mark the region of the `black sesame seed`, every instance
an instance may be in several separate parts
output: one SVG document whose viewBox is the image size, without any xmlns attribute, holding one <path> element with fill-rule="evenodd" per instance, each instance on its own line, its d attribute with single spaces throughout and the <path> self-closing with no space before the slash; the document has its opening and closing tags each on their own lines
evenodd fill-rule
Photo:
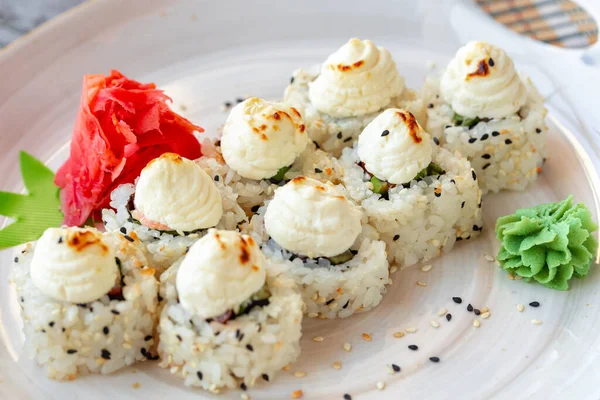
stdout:
<svg viewBox="0 0 600 400">
<path fill-rule="evenodd" d="M 46 333 L 46 330 L 44 329 L 41 330 L 42 333 Z"/>
<path fill-rule="evenodd" d="M 434 143 L 437 145 L 441 144 L 440 143 L 439 139 L 438 138 L 434 136 L 433 139 Z"/>
<path fill-rule="evenodd" d="M 506 139 L 505 142 L 506 145 L 508 145 L 512 144 L 512 140 L 510 139 Z"/>
<path fill-rule="evenodd" d="M 401 368 L 399 366 L 395 364 L 391 364 L 392 368 L 395 372 L 400 372 Z"/>
<path fill-rule="evenodd" d="M 101 352 L 101 356 L 103 359 L 110 360 L 111 358 L 111 353 L 106 349 L 102 349 Z"/>
<path fill-rule="evenodd" d="M 393 237 L 393 241 L 397 241 L 400 237 L 401 236 L 397 234 Z"/>
<path fill-rule="evenodd" d="M 203 378 L 203 373 L 202 375 L 201 371 L 197 371 L 197 374 L 196 374 L 199 380 L 202 380 Z"/>
<path fill-rule="evenodd" d="M 127 229 L 125 227 L 121 227 L 120 230 L 121 233 L 125 234 L 127 233 Z"/>
<path fill-rule="evenodd" d="M 456 181 L 453 179 L 452 178 L 450 182 L 453 184 L 456 184 Z"/>
<path fill-rule="evenodd" d="M 490 163 L 486 163 L 482 168 L 482 170 L 484 170 L 488 168 L 491 164 Z"/>
<path fill-rule="evenodd" d="M 132 242 L 134 242 L 134 239 L 127 235 L 124 235 L 124 238 L 129 241 Z"/>
<path fill-rule="evenodd" d="M 460 297 L 452 297 L 452 300 L 457 304 L 461 304 L 462 302 L 462 298 Z"/>
<path fill-rule="evenodd" d="M 471 143 L 471 144 L 476 142 L 477 140 L 477 138 L 471 138 L 467 141 L 470 143 Z"/>
<path fill-rule="evenodd" d="M 63 241 L 62 235 L 60 238 L 59 236 L 58 243 L 59 244 L 61 244 Z"/>
<path fill-rule="evenodd" d="M 352 255 L 356 255 L 358 254 L 358 250 L 352 249 L 350 251 Z"/>
<path fill-rule="evenodd" d="M 447 321 L 450 321 L 452 319 L 452 315 L 449 313 L 445 315 L 447 316 L 446 317 Z"/>
<path fill-rule="evenodd" d="M 429 360 L 436 363 L 440 361 L 439 357 L 430 357 Z"/>
<path fill-rule="evenodd" d="M 477 225 L 473 225 L 472 229 L 475 231 L 479 231 L 480 229 L 481 228 Z"/>
<path fill-rule="evenodd" d="M 215 181 L 217 181 L 217 183 L 220 179 L 221 178 L 217 175 L 215 175 L 214 180 Z"/>
<path fill-rule="evenodd" d="M 292 76 L 290 79 L 290 84 L 292 84 L 293 83 L 295 78 Z"/>
<path fill-rule="evenodd" d="M 475 315 L 480 315 L 481 313 L 482 312 L 478 309 L 474 309 L 473 311 Z"/>
<path fill-rule="evenodd" d="M 460 237 L 460 236 L 456 238 L 456 241 L 462 241 L 463 240 L 462 237 Z"/>
<path fill-rule="evenodd" d="M 114 315 L 118 315 L 121 313 L 119 311 L 115 310 L 111 310 L 111 314 L 112 312 Z"/>
<path fill-rule="evenodd" d="M 480 139 L 481 140 L 483 141 L 488 139 L 489 138 L 489 134 L 486 133 L 482 135 Z"/>
<path fill-rule="evenodd" d="M 260 206 L 261 205 L 256 205 L 252 207 L 251 210 L 254 214 L 255 213 L 259 210 Z"/>
<path fill-rule="evenodd" d="M 159 302 L 163 301 L 163 297 L 159 294 L 157 297 L 157 299 Z M 187 249 L 186 252 L 187 254 Z"/>
<path fill-rule="evenodd" d="M 315 144 L 316 149 L 320 149 L 320 148 L 319 144 L 315 141 L 313 141 L 314 146 Z"/>
<path fill-rule="evenodd" d="M 241 333 L 240 329 L 237 329 L 235 335 L 235 336 L 238 340 L 239 338 L 241 334 Z"/>
<path fill-rule="evenodd" d="M 447 125 L 446 124 L 445 129 L 451 128 L 453 126 L 451 125 Z"/>
<path fill-rule="evenodd" d="M 54 323 L 56 322 L 52 321 L 47 324 L 51 327 L 52 327 L 56 324 Z"/>
<path fill-rule="evenodd" d="M 227 101 L 224 103 L 225 107 L 231 107 L 232 105 L 232 103 L 228 101 Z"/>
<path fill-rule="evenodd" d="M 495 63 L 493 59 L 491 58 L 489 58 L 488 63 L 489 66 L 492 67 L 496 64 Z"/>
<path fill-rule="evenodd" d="M 532 307 L 539 307 L 540 305 L 540 303 L 536 301 L 535 301 L 528 304 Z"/>
<path fill-rule="evenodd" d="M 342 138 L 342 132 L 338 132 L 337 134 L 337 138 L 340 139 Z"/>
<path fill-rule="evenodd" d="M 106 335 L 108 335 L 110 331 L 109 330 L 108 326 L 104 326 L 103 329 L 103 333 Z"/>
<path fill-rule="evenodd" d="M 433 103 L 429 103 L 427 107 L 430 109 L 434 108 L 434 104 Z"/>
<path fill-rule="evenodd" d="M 473 180 L 476 180 L 477 178 L 476 174 L 474 170 L 472 170 L 472 176 Z"/>
<path fill-rule="evenodd" d="M 240 386 L 240 389 L 244 391 L 248 390 L 247 389 L 247 387 L 245 383 L 243 381 Z"/>
<path fill-rule="evenodd" d="M 384 137 L 390 134 L 389 130 L 384 130 L 381 135 L 383 137 Z"/>
<path fill-rule="evenodd" d="M 14 259 L 14 263 L 18 263 L 19 260 L 18 257 L 15 257 Z"/>
<path fill-rule="evenodd" d="M 62 329 L 63 334 L 66 330 L 65 328 L 62 328 Z"/>
<path fill-rule="evenodd" d="M 491 157 L 491 155 L 486 153 L 487 154 L 483 154 L 482 157 L 484 159 L 490 159 Z"/>
<path fill-rule="evenodd" d="M 468 312 L 472 312 L 474 309 L 472 305 L 470 304 L 468 304 L 467 309 Z"/>
<path fill-rule="evenodd" d="M 496 137 L 500 135 L 501 134 L 497 131 L 493 131 L 492 134 L 493 137 Z"/>
<path fill-rule="evenodd" d="M 179 334 L 177 335 L 176 336 L 178 340 L 178 341 L 182 342 L 182 338 Z"/>
<path fill-rule="evenodd" d="M 266 374 L 262 374 L 263 381 L 264 380 L 267 382 L 269 382 L 269 376 Z"/>
<path fill-rule="evenodd" d="M 352 137 L 348 137 L 344 139 L 343 142 L 346 143 L 352 140 Z"/>
<path fill-rule="evenodd" d="M 147 358 L 150 356 L 145 348 L 142 347 L 140 350 L 141 355 Z"/>
<path fill-rule="evenodd" d="M 20 297 L 21 302 L 25 302 L 25 300 L 23 296 Z"/>
<path fill-rule="evenodd" d="M 464 208 L 466 202 L 464 200 L 461 205 L 461 209 Z"/>
<path fill-rule="evenodd" d="M 352 400 L 352 399 L 351 395 L 347 394 L 344 394 L 343 399 L 346 400 Z"/>
<path fill-rule="evenodd" d="M 409 345 L 408 347 L 409 349 L 414 351 L 418 350 L 418 346 L 416 345 Z"/>
<path fill-rule="evenodd" d="M 349 304 L 349 300 L 347 300 L 347 301 L 342 308 L 345 309 L 347 308 Z"/>
<path fill-rule="evenodd" d="M 316 168 L 314 169 L 315 173 L 321 173 L 324 171 L 320 170 L 322 169 Z"/>
<path fill-rule="evenodd" d="M 254 351 L 253 346 L 251 344 L 247 344 L 246 346 L 247 350 L 252 351 L 250 352 Z"/>
<path fill-rule="evenodd" d="M 329 300 L 324 304 L 329 305 L 330 305 L 334 300 L 335 299 L 331 299 Z"/>
<path fill-rule="evenodd" d="M 242 98 L 236 98 L 236 102 L 239 103 L 243 102 L 245 100 Z"/>
<path fill-rule="evenodd" d="M 68 349 L 67 352 L 67 354 L 73 354 L 77 353 L 77 350 L 75 349 Z"/>
<path fill-rule="evenodd" d="M 540 128 L 536 128 L 535 132 L 536 130 L 536 133 L 540 134 L 542 131 Z"/>
<path fill-rule="evenodd" d="M 436 197 L 440 197 L 441 196 L 441 192 L 434 191 L 435 198 Z"/>
</svg>

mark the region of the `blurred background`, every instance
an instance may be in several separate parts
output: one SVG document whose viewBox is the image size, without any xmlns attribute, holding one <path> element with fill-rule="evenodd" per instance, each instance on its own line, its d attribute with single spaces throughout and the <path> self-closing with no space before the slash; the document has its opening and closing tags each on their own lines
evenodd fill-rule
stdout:
<svg viewBox="0 0 600 400">
<path fill-rule="evenodd" d="M 598 37 L 598 26 L 592 17 L 574 1 L 568 0 L 473 0 L 485 11 L 499 22 L 504 24 L 514 31 L 553 45 L 561 47 L 586 47 L 596 42 Z M 56 15 L 77 5 L 85 0 L 0 0 L 0 47 L 4 46 Z M 433 8 L 445 0 L 430 0 Z"/>
</svg>

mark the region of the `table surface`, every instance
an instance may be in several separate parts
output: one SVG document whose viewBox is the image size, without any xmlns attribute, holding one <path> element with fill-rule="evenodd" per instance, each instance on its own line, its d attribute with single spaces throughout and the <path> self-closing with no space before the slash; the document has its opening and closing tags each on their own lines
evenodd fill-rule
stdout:
<svg viewBox="0 0 600 400">
<path fill-rule="evenodd" d="M 0 47 L 5 46 L 42 23 L 62 12 L 84 1 L 85 0 L 0 0 Z"/>
</svg>

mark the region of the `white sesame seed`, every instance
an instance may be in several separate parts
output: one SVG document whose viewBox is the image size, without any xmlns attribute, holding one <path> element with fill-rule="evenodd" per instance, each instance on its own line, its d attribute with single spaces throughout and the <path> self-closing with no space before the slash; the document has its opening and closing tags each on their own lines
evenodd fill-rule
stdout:
<svg viewBox="0 0 600 400">
<path fill-rule="evenodd" d="M 298 378 L 304 377 L 308 374 L 306 372 L 302 371 L 298 371 L 294 373 L 294 376 Z"/>
<path fill-rule="evenodd" d="M 524 310 L 524 306 L 523 304 L 519 304 L 517 305 L 517 309 L 519 312 L 523 312 Z"/>
<path fill-rule="evenodd" d="M 425 265 L 421 267 L 421 271 L 424 272 L 428 272 L 432 269 L 432 265 L 428 264 L 429 265 Z"/>
<path fill-rule="evenodd" d="M 378 390 L 383 390 L 385 387 L 385 383 L 382 381 L 378 381 L 380 382 L 377 382 L 376 386 Z"/>
<path fill-rule="evenodd" d="M 491 312 L 483 312 L 485 313 L 481 313 L 480 317 L 483 319 L 485 319 L 489 318 L 491 314 L 489 313 Z"/>
<path fill-rule="evenodd" d="M 431 319 L 430 324 L 433 328 L 439 328 L 440 324 L 437 322 L 433 320 L 432 321 Z"/>
<path fill-rule="evenodd" d="M 343 347 L 346 352 L 350 352 L 352 349 L 352 345 L 349 343 L 344 343 Z"/>
<path fill-rule="evenodd" d="M 317 317 L 318 315 L 318 313 L 314 313 L 315 312 L 311 313 L 308 313 L 307 316 L 313 318 Z"/>
<path fill-rule="evenodd" d="M 420 286 L 424 287 L 427 286 L 427 283 L 419 281 L 418 281 L 415 283 L 419 286 Z"/>
<path fill-rule="evenodd" d="M 489 308 L 486 306 L 484 307 L 480 310 L 482 312 L 480 313 L 485 313 L 489 311 Z"/>
<path fill-rule="evenodd" d="M 410 327 L 405 329 L 405 331 L 408 333 L 413 333 L 417 332 L 418 329 L 415 327 Z"/>
<path fill-rule="evenodd" d="M 479 320 L 474 320 L 473 322 L 473 326 L 477 328 L 481 327 L 480 326 L 480 324 Z"/>
<path fill-rule="evenodd" d="M 512 273 L 508 273 L 508 279 L 511 280 L 515 280 L 515 275 L 511 272 Z"/>
<path fill-rule="evenodd" d="M 367 341 L 371 341 L 372 340 L 372 336 L 371 335 L 366 333 L 362 333 L 362 336 L 363 340 Z"/>
<path fill-rule="evenodd" d="M 388 374 L 393 375 L 395 374 L 395 372 L 391 365 L 386 365 L 386 366 L 388 373 Z"/>
<path fill-rule="evenodd" d="M 398 332 L 393 333 L 393 336 L 396 338 L 401 338 L 405 336 L 405 333 L 400 331 Z"/>
<path fill-rule="evenodd" d="M 494 262 L 495 260 L 496 259 L 492 256 L 486 254 L 485 257 L 485 259 L 489 262 Z"/>
<path fill-rule="evenodd" d="M 324 340 L 325 339 L 321 336 L 315 336 L 317 337 L 313 337 L 312 340 L 315 342 L 323 342 Z"/>
<path fill-rule="evenodd" d="M 518 275 L 516 275 L 515 278 L 515 280 L 521 280 L 524 278 L 522 276 Z"/>
<path fill-rule="evenodd" d="M 342 365 L 341 366 L 341 362 L 337 361 L 333 363 L 333 368 L 337 370 L 340 370 Z"/>
<path fill-rule="evenodd" d="M 438 316 L 445 316 L 447 313 L 448 312 L 446 308 L 441 308 L 438 313 Z"/>
<path fill-rule="evenodd" d="M 250 400 L 250 398 L 248 394 L 246 393 L 241 393 L 241 399 L 244 400 Z"/>
<path fill-rule="evenodd" d="M 530 322 L 535 325 L 539 325 L 543 323 L 542 322 L 541 320 L 534 319 Z"/>
<path fill-rule="evenodd" d="M 392 274 L 396 272 L 397 272 L 398 268 L 395 266 L 394 266 L 390 269 L 390 273 L 392 273 Z"/>
</svg>

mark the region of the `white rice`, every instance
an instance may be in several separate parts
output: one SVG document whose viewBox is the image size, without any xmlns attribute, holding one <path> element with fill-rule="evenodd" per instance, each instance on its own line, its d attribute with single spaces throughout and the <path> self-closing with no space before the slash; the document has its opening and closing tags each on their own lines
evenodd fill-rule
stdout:
<svg viewBox="0 0 600 400">
<path fill-rule="evenodd" d="M 406 88 L 399 97 L 392 99 L 389 105 L 377 112 L 358 117 L 338 118 L 320 112 L 311 104 L 308 92 L 310 83 L 316 79 L 320 72 L 320 64 L 307 69 L 299 69 L 293 72 L 293 80 L 285 90 L 284 102 L 298 109 L 303 116 L 309 136 L 324 150 L 338 157 L 344 147 L 351 147 L 364 128 L 378 115 L 385 109 L 395 107 L 405 109 L 411 112 L 423 126 L 426 117 L 425 104 L 419 97 L 415 91 Z"/>
<path fill-rule="evenodd" d="M 476 176 L 467 160 L 444 149 L 435 147 L 433 161 L 447 172 L 440 176 L 429 176 L 420 181 L 411 181 L 410 187 L 396 186 L 389 190 L 389 200 L 385 200 L 371 190 L 370 176 L 358 165 L 359 159 L 355 148 L 344 150 L 341 160 L 344 165 L 345 173 L 343 180 L 350 197 L 362 205 L 369 222 L 378 232 L 381 240 L 385 241 L 389 263 L 401 266 L 407 266 L 439 256 L 442 251 L 449 252 L 457 240 L 468 240 L 478 235 L 482 227 L 481 194 Z"/>
<path fill-rule="evenodd" d="M 260 209 L 252 219 L 248 233 L 260 244 L 263 252 L 269 261 L 269 267 L 272 274 L 281 275 L 294 280 L 300 289 L 306 308 L 305 312 L 307 316 L 324 319 L 345 318 L 357 313 L 370 310 L 380 303 L 386 291 L 386 286 L 389 282 L 389 269 L 384 242 L 372 239 L 378 237 L 373 228 L 365 224 L 362 233 L 351 248 L 355 254 L 353 258 L 347 262 L 339 265 L 332 265 L 326 258 L 310 259 L 302 259 L 293 253 L 282 248 L 269 237 L 264 227 L 265 206 Z"/>
<path fill-rule="evenodd" d="M 207 140 L 205 140 L 202 147 L 204 156 L 197 161 L 208 173 L 230 188 L 235 195 L 240 206 L 250 215 L 254 213 L 253 208 L 261 206 L 266 201 L 272 198 L 275 190 L 281 185 L 274 183 L 267 179 L 258 180 L 243 178 L 226 164 L 222 156 L 220 147 Z M 339 183 L 343 174 L 343 168 L 338 160 L 323 151 L 319 150 L 311 143 L 299 156 L 285 175 L 287 181 L 298 176 L 304 176 L 313 178 L 323 182 L 331 181 L 335 183 Z"/>
<path fill-rule="evenodd" d="M 104 240 L 115 249 L 121 264 L 124 285 L 122 291 L 124 300 L 112 300 L 106 295 L 95 301 L 84 304 L 76 304 L 56 300 L 42 294 L 32 282 L 30 274 L 30 265 L 36 243 L 26 244 L 15 253 L 11 278 L 17 289 L 26 340 L 25 349 L 28 355 L 44 368 L 48 377 L 57 380 L 74 380 L 77 376 L 92 373 L 109 374 L 121 368 L 153 357 L 151 353 L 155 345 L 153 334 L 157 313 L 157 301 L 158 283 L 137 241 L 131 243 L 116 233 L 103 233 Z"/>
<path fill-rule="evenodd" d="M 175 282 L 177 272 L 180 263 L 177 263 L 162 274 L 160 292 L 164 300 L 158 331 L 160 339 L 158 349 L 162 367 L 169 368 L 171 373 L 183 378 L 186 386 L 198 386 L 216 393 L 222 388 L 238 388 L 242 386 L 251 387 L 258 380 L 272 380 L 283 367 L 296 360 L 300 353 L 301 322 L 303 305 L 294 283 L 281 277 L 267 277 L 267 284 L 271 293 L 270 302 L 267 306 L 253 308 L 249 313 L 229 321 L 225 324 L 207 321 L 186 311 L 179 302 Z"/>
<path fill-rule="evenodd" d="M 483 193 L 496 192 L 503 189 L 522 190 L 529 184 L 537 179 L 546 155 L 547 127 L 545 121 L 546 111 L 544 101 L 528 77 L 522 77 L 528 92 L 528 101 L 517 114 L 501 119 L 492 119 L 487 122 L 480 122 L 471 129 L 467 127 L 455 126 L 452 120 L 454 113 L 450 105 L 444 103 L 439 94 L 439 79 L 427 78 L 423 91 L 423 99 L 432 108 L 427 108 L 428 119 L 426 130 L 439 139 L 443 147 L 453 152 L 458 151 L 470 161 L 479 178 L 479 183 Z"/>
<path fill-rule="evenodd" d="M 117 187 L 111 194 L 111 205 L 116 211 L 109 209 L 102 210 L 102 217 L 107 231 L 113 231 L 122 233 L 138 239 L 143 243 L 146 255 L 152 266 L 157 272 L 157 276 L 183 255 L 191 245 L 205 234 L 207 230 L 184 235 L 172 234 L 149 228 L 132 219 L 130 212 L 127 207 L 130 199 L 135 191 L 135 186 L 131 184 L 125 184 Z M 229 230 L 236 230 L 241 223 L 248 220 L 242 208 L 237 204 L 237 196 L 230 187 L 226 186 L 223 182 L 215 182 L 221 194 L 223 207 L 223 216 L 215 228 Z M 212 172 L 207 169 L 208 174 Z"/>
</svg>

